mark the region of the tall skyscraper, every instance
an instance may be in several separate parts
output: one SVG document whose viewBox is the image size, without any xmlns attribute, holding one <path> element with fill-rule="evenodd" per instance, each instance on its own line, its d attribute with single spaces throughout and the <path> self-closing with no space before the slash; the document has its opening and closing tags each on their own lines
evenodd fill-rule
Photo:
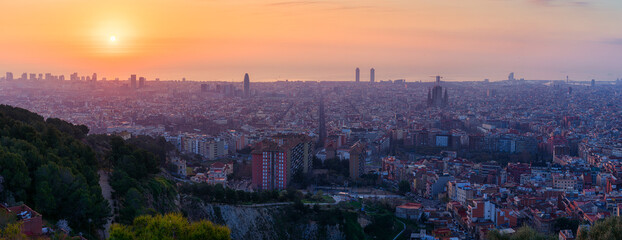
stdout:
<svg viewBox="0 0 622 240">
<path fill-rule="evenodd" d="M 443 94 L 443 88 L 439 85 L 441 84 L 440 79 L 443 77 L 439 76 L 436 76 L 436 82 L 434 87 L 430 90 L 429 89 L 427 103 L 429 107 L 443 107 L 447 105 L 448 103 L 448 98 L 447 89 Z"/>
<path fill-rule="evenodd" d="M 360 69 L 357 67 L 355 71 L 355 82 L 358 82 L 356 83 L 360 82 Z"/>
<path fill-rule="evenodd" d="M 591 82 L 591 87 L 594 87 L 595 85 L 595 79 L 592 79 Z"/>
<path fill-rule="evenodd" d="M 376 69 L 372 68 L 370 70 L 370 82 L 373 83 L 375 82 L 375 70 Z"/>
<path fill-rule="evenodd" d="M 28 74 L 27 73 L 23 73 L 21 76 L 20 80 L 25 81 L 23 80 L 27 80 Z"/>
<path fill-rule="evenodd" d="M 6 72 L 6 76 L 5 80 L 10 81 L 14 80 L 13 79 L 13 73 L 11 72 Z"/>
<path fill-rule="evenodd" d="M 319 131 L 318 136 L 319 134 L 318 146 L 322 147 L 324 144 L 327 135 L 325 121 L 325 116 L 324 101 L 323 96 L 320 96 L 319 115 Z"/>
<path fill-rule="evenodd" d="M 37 73 L 30 73 L 29 75 L 29 79 L 32 80 L 36 80 L 37 79 L 36 74 Z"/>
<path fill-rule="evenodd" d="M 136 89 L 137 85 L 137 84 L 136 80 L 137 82 L 136 76 L 135 74 L 131 75 L 130 82 L 130 84 L 132 89 Z"/>
<path fill-rule="evenodd" d="M 508 81 L 514 81 L 515 79 L 514 74 L 512 71 L 508 76 Z"/>
<path fill-rule="evenodd" d="M 97 81 L 97 74 L 95 73 L 93 73 L 91 80 L 93 81 Z"/>
<path fill-rule="evenodd" d="M 146 78 L 144 77 L 140 77 L 139 80 L 139 88 L 144 88 L 145 86 Z"/>
<path fill-rule="evenodd" d="M 246 73 L 244 77 L 244 83 L 243 81 L 244 91 L 244 97 L 246 98 L 250 97 L 250 81 L 248 73 Z"/>
</svg>

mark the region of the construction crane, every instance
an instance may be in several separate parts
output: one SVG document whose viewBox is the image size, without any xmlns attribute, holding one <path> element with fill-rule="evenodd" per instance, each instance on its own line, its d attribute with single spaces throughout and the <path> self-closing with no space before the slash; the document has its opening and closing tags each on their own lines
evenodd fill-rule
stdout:
<svg viewBox="0 0 622 240">
<path fill-rule="evenodd" d="M 439 84 L 440 84 L 440 82 L 443 77 L 438 75 L 436 76 L 428 76 L 436 79 L 436 83 Z"/>
</svg>

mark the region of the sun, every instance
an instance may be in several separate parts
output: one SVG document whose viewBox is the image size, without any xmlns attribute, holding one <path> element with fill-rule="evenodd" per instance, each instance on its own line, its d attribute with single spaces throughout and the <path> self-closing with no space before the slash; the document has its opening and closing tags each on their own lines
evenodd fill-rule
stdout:
<svg viewBox="0 0 622 240">
<path fill-rule="evenodd" d="M 110 40 L 111 42 L 115 42 L 116 40 L 116 36 L 112 35 L 114 36 L 110 36 Z"/>
</svg>

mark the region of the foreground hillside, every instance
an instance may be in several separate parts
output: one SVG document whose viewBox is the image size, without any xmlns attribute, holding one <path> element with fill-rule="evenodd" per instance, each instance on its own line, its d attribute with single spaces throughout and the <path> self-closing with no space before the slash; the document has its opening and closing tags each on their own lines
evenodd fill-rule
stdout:
<svg viewBox="0 0 622 240">
<path fill-rule="evenodd" d="M 68 235 L 80 235 L 89 239 L 102 238 L 102 233 L 110 218 L 118 224 L 113 225 L 114 239 L 146 239 L 167 239 L 168 221 L 174 220 L 178 223 L 175 226 L 184 231 L 191 231 L 184 239 L 229 239 L 229 229 L 206 221 L 189 222 L 179 215 L 178 193 L 174 183 L 165 176 L 161 171 L 171 147 L 164 140 L 142 136 L 126 141 L 118 137 L 102 135 L 88 135 L 89 129 L 82 125 L 77 126 L 59 119 L 50 118 L 46 119 L 26 110 L 0 104 L 0 203 L 7 206 L 25 204 L 42 215 L 43 220 L 42 227 L 48 226 L 58 230 L 62 229 Z M 14 219 L 0 215 L 0 238 L 12 239 L 21 236 Z M 103 197 L 99 181 L 98 170 L 110 178 L 104 178 L 112 189 L 111 204 Z M 156 228 L 164 232 L 153 232 Z M 11 236 L 4 236 L 11 231 Z"/>
<path fill-rule="evenodd" d="M 97 162 L 94 151 L 81 141 L 88 132 L 88 128 L 84 126 L 77 126 L 61 120 L 50 118 L 46 120 L 42 117 L 26 110 L 5 105 L 0 105 L 0 178 L 2 182 L 0 189 L 0 201 L 10 206 L 22 201 L 44 216 L 44 218 L 52 223 L 62 219 L 67 220 L 70 228 L 87 236 L 92 236 L 94 232 L 102 228 L 110 214 L 110 207 L 107 201 L 103 198 L 101 189 L 98 183 Z"/>
</svg>

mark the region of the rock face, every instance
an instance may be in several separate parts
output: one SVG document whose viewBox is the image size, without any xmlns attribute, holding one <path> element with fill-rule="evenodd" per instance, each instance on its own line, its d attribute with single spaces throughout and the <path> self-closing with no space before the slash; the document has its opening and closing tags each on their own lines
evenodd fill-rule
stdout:
<svg viewBox="0 0 622 240">
<path fill-rule="evenodd" d="M 307 239 L 311 240 L 315 239 L 342 240 L 346 239 L 345 235 L 340 229 L 339 225 L 322 226 L 313 222 L 292 224 L 284 222 L 282 218 L 284 206 L 263 206 L 259 207 L 203 203 L 201 200 L 192 200 L 184 199 L 182 202 L 182 208 L 187 214 L 189 219 L 195 221 L 205 219 L 215 223 L 225 225 L 231 229 L 231 236 L 233 240 L 244 239 L 270 240 L 291 239 Z"/>
</svg>

